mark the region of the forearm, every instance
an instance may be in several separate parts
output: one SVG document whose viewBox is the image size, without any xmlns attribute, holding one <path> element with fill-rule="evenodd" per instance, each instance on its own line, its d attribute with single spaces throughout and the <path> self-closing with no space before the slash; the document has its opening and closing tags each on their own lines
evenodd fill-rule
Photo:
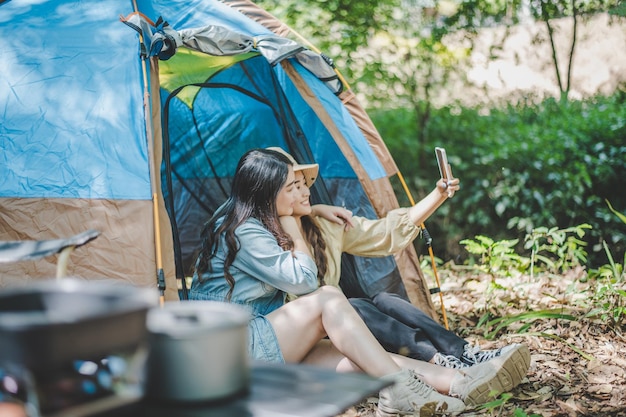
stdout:
<svg viewBox="0 0 626 417">
<path fill-rule="evenodd" d="M 293 234 L 291 234 L 294 244 L 294 251 L 299 251 L 304 253 L 310 257 L 313 258 L 313 256 L 306 242 L 302 236 L 296 237 L 295 238 Z"/>
<path fill-rule="evenodd" d="M 451 198 L 460 187 L 458 178 L 451 178 L 453 179 L 446 180 L 440 179 L 437 183 L 436 187 L 423 199 L 409 209 L 409 219 L 416 225 L 420 225 L 440 206 L 449 198 Z"/>
<path fill-rule="evenodd" d="M 297 224 L 295 220 L 292 216 L 282 216 L 280 219 L 283 229 L 286 233 L 290 235 L 294 244 L 293 250 L 305 253 L 310 257 L 313 258 L 313 256 L 300 229 Z"/>
<path fill-rule="evenodd" d="M 408 214 L 411 221 L 416 225 L 420 225 L 442 205 L 446 200 L 448 198 L 446 194 L 441 193 L 438 188 L 436 188 L 416 204 L 410 208 Z"/>
</svg>

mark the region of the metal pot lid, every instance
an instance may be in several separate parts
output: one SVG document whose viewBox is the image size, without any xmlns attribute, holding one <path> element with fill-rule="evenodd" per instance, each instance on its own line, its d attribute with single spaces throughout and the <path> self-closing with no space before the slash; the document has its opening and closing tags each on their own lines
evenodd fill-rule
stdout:
<svg viewBox="0 0 626 417">
<path fill-rule="evenodd" d="M 237 327 L 247 326 L 251 316 L 243 307 L 225 302 L 211 301 L 190 300 L 186 301 L 166 303 L 163 307 L 151 309 L 148 313 L 147 326 L 149 333 L 154 336 L 162 336 L 174 338 L 201 337 L 208 331 L 222 330 Z"/>
</svg>

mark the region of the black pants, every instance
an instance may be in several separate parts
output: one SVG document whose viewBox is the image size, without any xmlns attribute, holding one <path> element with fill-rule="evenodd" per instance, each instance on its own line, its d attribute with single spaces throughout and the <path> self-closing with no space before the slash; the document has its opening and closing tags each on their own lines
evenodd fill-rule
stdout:
<svg viewBox="0 0 626 417">
<path fill-rule="evenodd" d="M 468 342 L 448 330 L 425 313 L 398 295 L 387 293 L 380 293 L 371 299 L 363 298 L 354 298 L 348 299 L 352 305 L 376 338 L 387 351 L 425 361 L 430 361 L 436 352 L 460 358 L 465 346 Z"/>
</svg>

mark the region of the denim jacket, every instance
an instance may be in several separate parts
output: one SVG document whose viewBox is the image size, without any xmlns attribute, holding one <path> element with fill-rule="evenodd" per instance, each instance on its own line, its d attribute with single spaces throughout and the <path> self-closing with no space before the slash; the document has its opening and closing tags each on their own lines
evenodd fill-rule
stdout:
<svg viewBox="0 0 626 417">
<path fill-rule="evenodd" d="M 285 304 L 286 293 L 301 295 L 314 291 L 318 288 L 317 269 L 314 260 L 303 252 L 283 250 L 278 244 L 274 236 L 256 219 L 251 218 L 237 228 L 235 232 L 240 248 L 230 268 L 235 283 L 230 302 L 240 304 L 250 312 L 253 317 L 266 315 Z M 230 288 L 223 275 L 226 246 L 223 234 L 216 254 L 210 261 L 211 268 L 201 276 L 202 280 L 194 273 L 189 298 L 220 301 L 228 301 L 226 297 Z"/>
</svg>

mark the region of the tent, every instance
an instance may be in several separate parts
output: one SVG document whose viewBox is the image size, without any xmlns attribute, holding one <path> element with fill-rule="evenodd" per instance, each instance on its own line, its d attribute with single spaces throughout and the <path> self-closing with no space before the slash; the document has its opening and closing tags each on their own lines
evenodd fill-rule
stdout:
<svg viewBox="0 0 626 417">
<path fill-rule="evenodd" d="M 110 0 L 105 2 L 70 0 L 11 0 L 0 3 L 0 106 L 3 114 L 0 129 L 0 240 L 49 239 L 73 235 L 90 228 L 101 232 L 99 238 L 74 252 L 67 274 L 90 279 L 119 279 L 143 286 L 160 285 L 169 301 L 185 295 L 185 279 L 192 269 L 200 226 L 226 197 L 239 155 L 253 147 L 280 146 L 290 151 L 301 163 L 319 162 L 321 175 L 312 191 L 314 201 L 345 206 L 361 216 L 382 216 L 399 205 L 389 180 L 398 170 L 381 137 L 330 59 L 290 38 L 290 28 L 247 0 Z M 345 257 L 345 290 L 352 295 L 368 295 L 384 290 L 400 294 L 434 315 L 432 302 L 413 247 L 394 257 L 371 259 Z M 0 286 L 53 276 L 55 259 L 0 266 Z"/>
</svg>

